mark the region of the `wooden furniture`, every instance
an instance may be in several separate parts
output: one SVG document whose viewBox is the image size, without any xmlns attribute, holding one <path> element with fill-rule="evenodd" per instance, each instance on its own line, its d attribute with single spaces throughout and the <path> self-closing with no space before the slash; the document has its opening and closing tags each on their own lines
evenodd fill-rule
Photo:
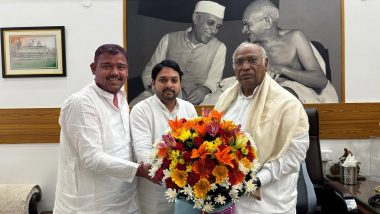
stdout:
<svg viewBox="0 0 380 214">
<path fill-rule="evenodd" d="M 353 194 L 358 206 L 359 211 L 362 213 L 367 214 L 371 213 L 380 214 L 380 208 L 377 208 L 373 206 L 368 203 L 368 198 L 375 194 L 374 188 L 380 185 L 380 182 L 368 179 L 368 180 L 360 181 L 359 180 L 357 185 L 343 185 Z"/>
</svg>

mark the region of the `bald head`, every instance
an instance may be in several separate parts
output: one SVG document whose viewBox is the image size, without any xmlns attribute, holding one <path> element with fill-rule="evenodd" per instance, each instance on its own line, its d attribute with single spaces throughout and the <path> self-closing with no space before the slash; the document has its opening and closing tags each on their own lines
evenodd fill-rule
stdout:
<svg viewBox="0 0 380 214">
<path fill-rule="evenodd" d="M 279 18 L 279 11 L 278 9 L 271 1 L 267 0 L 254 0 L 253 2 L 246 7 L 243 17 L 249 17 L 256 14 L 267 16 L 272 18 L 273 21 L 278 22 Z"/>
</svg>

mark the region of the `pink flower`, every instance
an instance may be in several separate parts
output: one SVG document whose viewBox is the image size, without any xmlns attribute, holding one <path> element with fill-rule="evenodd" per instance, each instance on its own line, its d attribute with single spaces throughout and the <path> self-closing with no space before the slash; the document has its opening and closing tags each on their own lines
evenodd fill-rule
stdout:
<svg viewBox="0 0 380 214">
<path fill-rule="evenodd" d="M 168 135 L 162 135 L 162 138 L 166 145 L 171 147 L 175 147 L 176 146 L 176 142 L 172 135 L 170 134 L 166 134 Z"/>
<path fill-rule="evenodd" d="M 206 128 L 206 129 L 210 136 L 215 137 L 217 135 L 219 128 L 219 123 L 215 121 L 212 121 L 211 124 L 209 124 Z"/>
</svg>

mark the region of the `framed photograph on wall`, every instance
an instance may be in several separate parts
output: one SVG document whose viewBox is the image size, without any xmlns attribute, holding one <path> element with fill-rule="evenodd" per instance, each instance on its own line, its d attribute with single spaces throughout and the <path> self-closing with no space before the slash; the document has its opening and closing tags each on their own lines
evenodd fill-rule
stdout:
<svg viewBox="0 0 380 214">
<path fill-rule="evenodd" d="M 295 61 L 281 64 L 283 66 L 296 66 L 292 69 L 308 72 L 316 70 L 308 67 L 318 67 L 318 81 L 308 80 L 312 75 L 307 78 L 303 76 L 297 80 L 288 78 L 291 82 L 283 86 L 296 90 L 300 100 L 303 104 L 345 103 L 344 86 L 344 0 L 326 0 L 322 1 L 304 0 L 289 0 L 285 1 L 269 0 L 279 9 L 279 18 L 273 26 L 281 36 L 290 34 L 301 35 L 305 40 L 303 47 L 309 53 L 294 57 Z M 175 1 L 169 0 L 156 1 L 146 0 L 124 0 L 125 22 L 125 39 L 129 55 L 128 100 L 133 105 L 135 100 L 147 91 L 146 80 L 144 80 L 144 72 L 155 63 L 154 59 L 158 56 L 167 36 L 177 32 L 185 32 L 193 26 L 192 17 L 195 5 L 198 1 L 179 0 Z M 227 85 L 234 81 L 234 74 L 232 63 L 232 55 L 237 46 L 243 42 L 251 39 L 247 32 L 243 28 L 243 18 L 246 8 L 256 0 L 213 0 L 226 7 L 223 23 L 215 37 L 226 46 L 226 52 L 222 77 L 216 86 L 216 94 L 221 93 Z M 286 52 L 272 54 L 271 50 L 280 50 L 282 47 L 272 47 L 268 46 L 263 48 L 272 56 L 284 56 Z M 198 105 L 213 105 L 217 98 L 204 102 Z M 252 41 L 262 46 L 265 46 L 265 38 L 260 41 Z M 275 64 L 276 60 L 269 58 L 269 62 Z M 186 70 L 187 65 L 180 66 L 182 70 Z M 266 43 L 272 45 L 277 42 L 273 41 Z M 258 19 L 262 25 L 265 19 Z M 167 47 L 178 47 L 178 45 L 168 45 Z M 259 17 L 260 13 L 252 15 Z M 294 50 L 292 46 L 287 50 Z M 167 48 L 166 57 L 169 52 Z M 277 58 L 277 62 L 282 61 Z"/>
<path fill-rule="evenodd" d="M 3 78 L 24 77 L 55 77 L 66 76 L 65 59 L 65 31 L 64 26 L 46 26 L 44 27 L 27 27 L 1 28 L 1 42 L 2 64 L 2 70 Z"/>
</svg>

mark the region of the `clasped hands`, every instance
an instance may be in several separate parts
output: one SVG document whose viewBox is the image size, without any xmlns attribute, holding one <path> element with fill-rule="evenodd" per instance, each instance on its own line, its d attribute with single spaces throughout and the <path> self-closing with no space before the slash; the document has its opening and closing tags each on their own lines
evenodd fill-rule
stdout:
<svg viewBox="0 0 380 214">
<path fill-rule="evenodd" d="M 136 174 L 136 176 L 137 176 L 145 178 L 150 181 L 156 184 L 159 184 L 160 186 L 160 180 L 159 180 L 154 177 L 153 178 L 149 175 L 149 171 L 152 166 L 150 163 L 145 163 L 141 161 L 139 164 Z"/>
<path fill-rule="evenodd" d="M 204 86 L 200 86 L 198 87 L 193 89 L 187 97 L 187 101 L 188 101 L 193 104 L 196 105 L 200 104 L 204 99 L 207 94 L 211 93 L 211 90 L 208 88 Z"/>
<path fill-rule="evenodd" d="M 284 78 L 284 72 L 285 68 L 284 66 L 270 65 L 268 67 L 268 73 L 271 77 L 273 79 L 278 83 L 280 83 L 288 79 Z"/>
</svg>

